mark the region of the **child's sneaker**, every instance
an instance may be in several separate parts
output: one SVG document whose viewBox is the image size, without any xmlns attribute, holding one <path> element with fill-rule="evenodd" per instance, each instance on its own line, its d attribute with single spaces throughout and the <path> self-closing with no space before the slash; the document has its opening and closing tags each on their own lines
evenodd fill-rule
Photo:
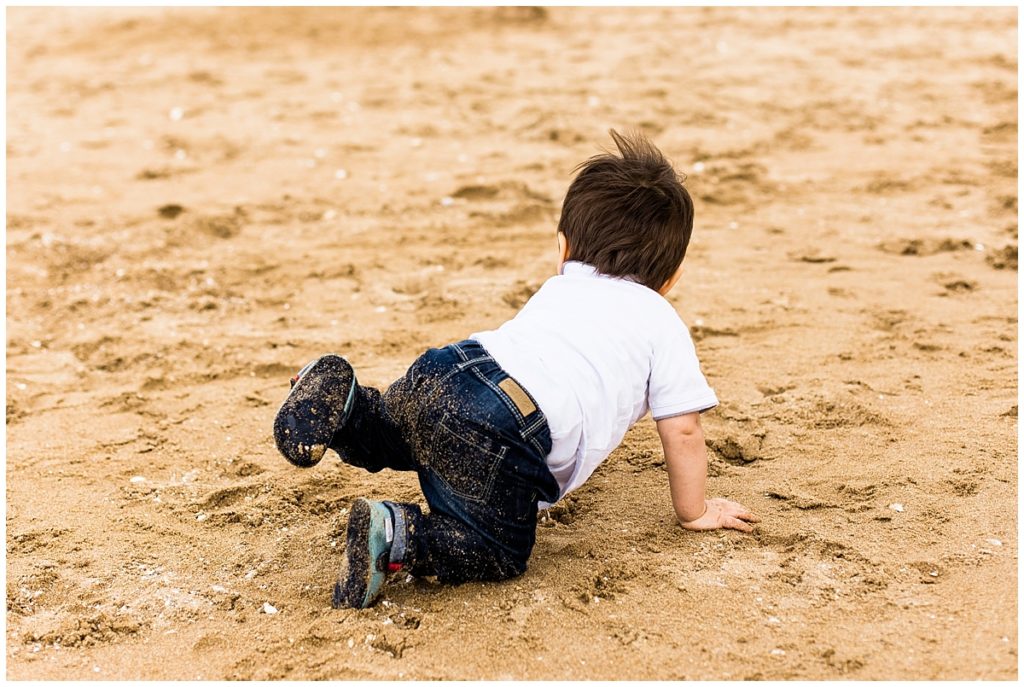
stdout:
<svg viewBox="0 0 1024 687">
<path fill-rule="evenodd" d="M 351 413 L 357 384 L 352 367 L 344 358 L 336 355 L 326 355 L 309 363 L 291 380 L 292 388 L 277 414 L 274 424 L 274 434 L 278 449 L 290 462 L 299 467 L 311 467 L 321 460 L 335 432 L 344 425 Z"/>
<path fill-rule="evenodd" d="M 353 504 L 347 527 L 345 558 L 333 594 L 333 607 L 367 608 L 377 598 L 390 571 L 401 569 L 401 564 L 390 560 L 395 531 L 392 510 L 382 502 L 358 498 Z"/>
</svg>

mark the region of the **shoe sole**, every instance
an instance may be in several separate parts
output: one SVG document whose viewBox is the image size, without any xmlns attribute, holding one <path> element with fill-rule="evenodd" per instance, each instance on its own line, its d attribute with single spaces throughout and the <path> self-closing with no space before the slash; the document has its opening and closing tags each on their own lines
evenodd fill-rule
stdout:
<svg viewBox="0 0 1024 687">
<path fill-rule="evenodd" d="M 384 533 L 386 514 L 377 510 L 370 501 L 360 498 L 353 503 L 347 527 L 345 556 L 333 591 L 332 604 L 334 608 L 366 608 L 374 601 L 382 588 L 387 569 L 387 546 Z M 375 555 L 374 548 L 381 549 Z"/>
<path fill-rule="evenodd" d="M 352 408 L 356 383 L 352 366 L 343 358 L 336 355 L 325 355 L 305 367 L 278 412 L 274 425 L 274 434 L 278 449 L 287 460 L 298 467 L 312 467 L 322 459 L 334 434 L 347 420 Z"/>
</svg>

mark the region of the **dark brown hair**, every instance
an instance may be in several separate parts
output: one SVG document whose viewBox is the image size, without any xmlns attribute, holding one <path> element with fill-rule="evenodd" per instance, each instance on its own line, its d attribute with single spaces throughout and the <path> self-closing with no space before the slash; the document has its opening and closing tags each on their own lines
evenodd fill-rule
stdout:
<svg viewBox="0 0 1024 687">
<path fill-rule="evenodd" d="M 589 264 L 602 274 L 631 278 L 654 290 L 660 289 L 674 274 L 682 262 L 691 236 L 694 212 L 692 201 L 682 182 L 664 155 L 640 133 L 634 133 L 624 136 L 611 129 L 611 135 L 621 156 L 606 153 L 592 157 L 576 168 L 579 172 L 567 191 L 557 230 L 564 233 L 569 245 L 569 259 Z"/>
</svg>

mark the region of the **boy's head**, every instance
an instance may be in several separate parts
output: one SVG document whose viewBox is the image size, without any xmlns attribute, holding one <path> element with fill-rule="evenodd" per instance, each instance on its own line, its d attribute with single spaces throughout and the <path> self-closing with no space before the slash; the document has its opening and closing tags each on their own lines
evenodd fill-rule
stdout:
<svg viewBox="0 0 1024 687">
<path fill-rule="evenodd" d="M 692 201 L 681 180 L 663 154 L 639 133 L 623 136 L 612 129 L 611 134 L 621 155 L 607 153 L 590 158 L 578 167 L 579 173 L 568 189 L 563 205 L 558 227 L 568 246 L 566 259 L 587 263 L 603 274 L 631 278 L 658 292 L 675 277 L 682 262 L 691 236 L 694 212 Z"/>
</svg>

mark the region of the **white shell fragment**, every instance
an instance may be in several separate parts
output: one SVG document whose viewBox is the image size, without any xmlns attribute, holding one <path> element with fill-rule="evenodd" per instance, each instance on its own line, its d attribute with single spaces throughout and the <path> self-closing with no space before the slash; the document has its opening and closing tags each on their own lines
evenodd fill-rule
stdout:
<svg viewBox="0 0 1024 687">
<path fill-rule="evenodd" d="M 893 511 L 902 513 L 905 509 L 903 504 L 899 503 L 893 503 L 888 506 Z"/>
<path fill-rule="evenodd" d="M 264 602 L 262 609 L 265 614 L 269 615 L 273 615 L 278 613 L 278 609 L 277 609 L 268 602 Z"/>
</svg>

